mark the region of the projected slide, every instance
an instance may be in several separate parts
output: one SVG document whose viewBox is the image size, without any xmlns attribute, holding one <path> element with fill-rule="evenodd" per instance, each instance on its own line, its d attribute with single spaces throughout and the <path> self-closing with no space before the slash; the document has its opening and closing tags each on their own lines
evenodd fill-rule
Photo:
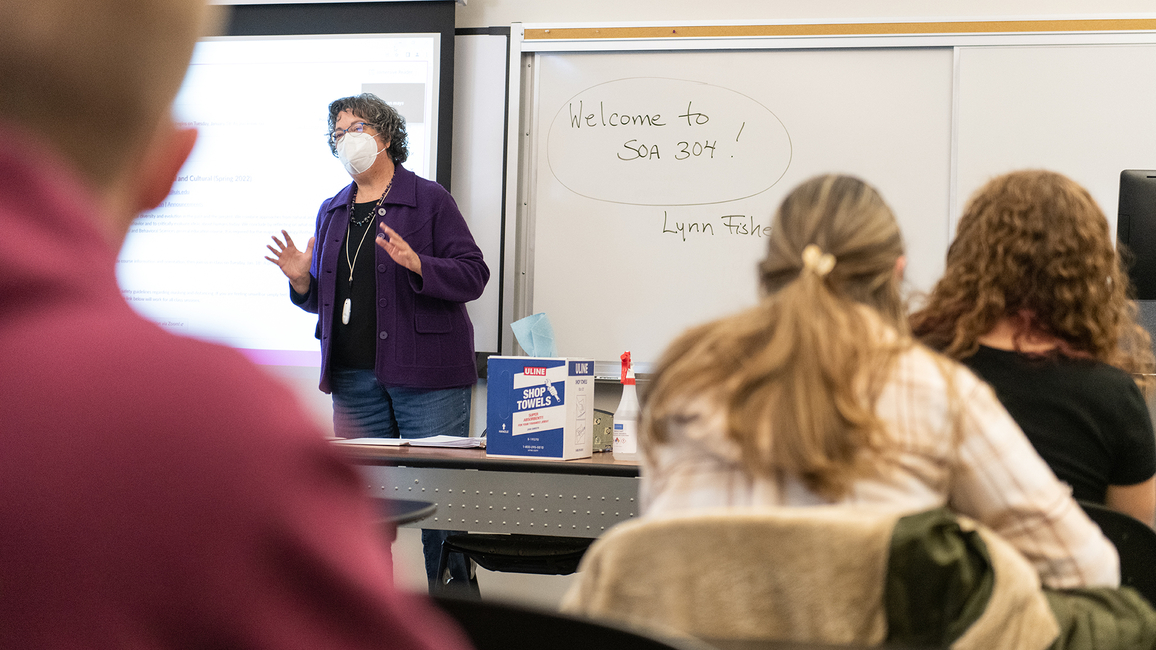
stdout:
<svg viewBox="0 0 1156 650">
<path fill-rule="evenodd" d="M 242 37 L 211 39 L 199 43 L 175 106 L 176 120 L 199 129 L 198 143 L 166 202 L 134 223 L 116 267 L 121 290 L 134 308 L 172 331 L 219 342 L 242 349 L 261 364 L 310 365 L 319 361 L 318 343 L 314 336 L 316 317 L 289 303 L 287 281 L 276 266 L 263 259 L 270 237 L 285 228 L 302 249 L 312 234 L 319 205 L 350 181 L 327 145 L 327 104 L 335 98 L 371 91 L 396 107 L 406 119 L 410 154 L 405 166 L 426 179 L 435 177 L 439 33 L 400 36 Z"/>
</svg>

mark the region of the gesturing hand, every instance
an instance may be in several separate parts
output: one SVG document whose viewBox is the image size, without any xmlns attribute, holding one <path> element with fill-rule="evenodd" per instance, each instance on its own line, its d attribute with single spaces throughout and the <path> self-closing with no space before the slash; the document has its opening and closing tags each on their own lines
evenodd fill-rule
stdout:
<svg viewBox="0 0 1156 650">
<path fill-rule="evenodd" d="M 387 252 L 394 261 L 420 276 L 422 273 L 420 256 L 392 229 L 383 223 L 380 226 L 382 232 L 377 235 L 376 243 Z"/>
<path fill-rule="evenodd" d="M 297 249 L 292 239 L 285 230 L 280 231 L 285 239 L 284 243 L 275 236 L 271 237 L 277 246 L 267 245 L 268 249 L 273 253 L 274 257 L 264 256 L 268 260 L 277 265 L 290 281 L 294 290 L 301 294 L 308 293 L 310 286 L 310 270 L 314 245 L 314 237 L 309 238 L 305 252 Z"/>
</svg>

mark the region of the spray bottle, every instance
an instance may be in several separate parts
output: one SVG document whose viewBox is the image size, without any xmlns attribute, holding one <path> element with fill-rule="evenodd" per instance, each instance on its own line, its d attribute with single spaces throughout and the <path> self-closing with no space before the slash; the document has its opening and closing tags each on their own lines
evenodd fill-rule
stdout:
<svg viewBox="0 0 1156 650">
<path fill-rule="evenodd" d="M 614 414 L 614 427 L 613 452 L 616 459 L 638 459 L 638 424 L 640 409 L 636 392 L 635 377 L 631 361 L 631 353 L 627 351 L 621 355 L 621 372 L 622 396 L 619 404 Z"/>
</svg>

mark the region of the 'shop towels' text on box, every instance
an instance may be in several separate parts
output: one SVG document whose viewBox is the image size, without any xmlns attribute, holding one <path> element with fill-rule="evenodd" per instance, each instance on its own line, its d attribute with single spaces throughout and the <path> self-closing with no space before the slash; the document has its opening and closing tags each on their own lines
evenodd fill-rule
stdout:
<svg viewBox="0 0 1156 650">
<path fill-rule="evenodd" d="M 593 420 L 594 362 L 590 359 L 491 356 L 488 360 L 487 401 L 487 455 L 520 456 L 565 459 L 589 457 L 592 452 Z"/>
</svg>

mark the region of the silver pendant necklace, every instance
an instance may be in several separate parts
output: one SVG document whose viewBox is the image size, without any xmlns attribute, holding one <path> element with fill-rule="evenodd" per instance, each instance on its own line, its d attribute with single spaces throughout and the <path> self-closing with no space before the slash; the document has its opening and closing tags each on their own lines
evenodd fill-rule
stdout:
<svg viewBox="0 0 1156 650">
<path fill-rule="evenodd" d="M 360 252 L 362 246 L 370 229 L 368 224 L 352 260 L 349 259 L 348 241 L 350 237 L 351 229 L 351 225 L 347 225 L 347 233 L 345 251 L 347 262 L 350 267 L 350 272 L 349 281 L 352 292 L 353 270 L 353 266 Z M 349 324 L 351 309 L 351 298 L 347 298 L 344 302 L 342 313 L 342 322 L 345 326 Z"/>
<path fill-rule="evenodd" d="M 373 218 L 375 214 L 379 217 L 384 217 L 387 211 L 381 206 L 392 186 L 392 177 L 374 209 L 361 221 L 354 221 L 353 216 L 357 189 L 355 184 L 352 194 L 349 209 L 350 222 L 347 226 L 347 235 L 345 239 L 345 256 L 350 269 L 349 281 L 350 285 L 350 291 L 352 295 L 352 289 L 354 266 L 370 229 L 369 223 Z M 355 223 L 360 226 L 365 225 L 366 229 L 356 250 L 351 261 L 349 254 L 349 242 L 351 231 L 351 226 Z M 346 298 L 343 305 L 342 314 L 342 325 L 349 325 L 351 310 L 351 298 Z"/>
</svg>

